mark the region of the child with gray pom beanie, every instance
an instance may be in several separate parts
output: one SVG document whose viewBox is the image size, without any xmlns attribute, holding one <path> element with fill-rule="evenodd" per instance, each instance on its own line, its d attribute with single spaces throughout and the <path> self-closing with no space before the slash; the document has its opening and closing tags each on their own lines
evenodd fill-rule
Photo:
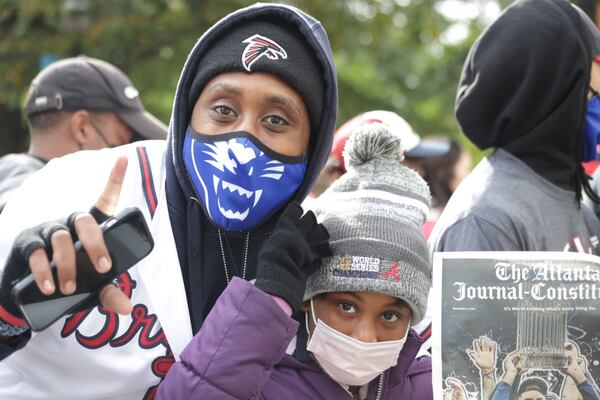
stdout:
<svg viewBox="0 0 600 400">
<path fill-rule="evenodd" d="M 350 137 L 345 147 L 346 173 L 316 200 L 313 211 L 329 233 L 332 256 L 323 259 L 320 268 L 308 279 L 303 308 L 306 313 L 306 323 L 309 334 L 307 349 L 325 372 L 358 399 L 372 398 L 367 393 L 383 392 L 382 399 L 432 399 L 431 365 L 429 356 L 416 360 L 421 341 L 409 328 L 421 321 L 426 310 L 428 293 L 431 282 L 430 263 L 427 245 L 421 230 L 429 211 L 430 193 L 425 181 L 414 171 L 400 164 L 403 158 L 402 144 L 399 137 L 382 124 L 370 124 L 355 131 Z"/>
<path fill-rule="evenodd" d="M 429 210 L 430 195 L 426 183 L 415 172 L 400 164 L 403 152 L 401 140 L 383 124 L 369 124 L 355 131 L 346 144 L 347 173 L 316 200 L 315 209 L 298 218 L 303 212 L 297 204 L 290 206 L 282 213 L 280 234 L 269 237 L 260 252 L 256 285 L 235 277 L 218 300 L 199 332 L 185 350 L 187 360 L 174 364 L 159 389 L 158 399 L 202 398 L 207 399 L 259 398 L 269 400 L 293 399 L 362 400 L 433 399 L 431 357 L 416 358 L 422 342 L 410 328 L 424 317 L 431 278 L 428 251 L 421 229 Z M 276 253 L 290 240 L 311 249 L 315 257 L 302 262 L 302 267 L 293 267 Z M 210 381 L 224 374 L 239 383 L 232 387 L 223 387 L 221 395 L 216 395 Z M 283 298 L 272 295 L 271 287 L 281 287 L 290 292 Z M 296 348 L 293 356 L 286 353 L 286 348 Z M 173 387 L 191 388 L 186 393 Z M 289 345 L 296 338 L 295 346 Z"/>
</svg>

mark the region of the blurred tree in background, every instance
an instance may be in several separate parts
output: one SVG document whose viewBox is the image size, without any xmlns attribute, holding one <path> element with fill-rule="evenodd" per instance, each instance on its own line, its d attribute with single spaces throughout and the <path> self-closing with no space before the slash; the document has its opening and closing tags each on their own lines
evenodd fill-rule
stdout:
<svg viewBox="0 0 600 400">
<path fill-rule="evenodd" d="M 42 66 L 55 59 L 83 54 L 111 62 L 128 74 L 139 90 L 146 108 L 164 121 L 168 122 L 179 73 L 192 46 L 204 30 L 227 13 L 254 2 L 235 0 L 0 0 L 0 154 L 25 150 L 28 131 L 20 110 L 29 84 Z M 329 34 L 335 56 L 340 86 L 340 123 L 359 112 L 375 109 L 390 109 L 405 117 L 421 135 L 440 135 L 453 136 L 465 143 L 453 116 L 454 96 L 463 61 L 472 42 L 484 26 L 498 14 L 500 7 L 495 0 L 289 0 L 284 3 L 295 5 L 309 12 L 322 22 Z"/>
</svg>

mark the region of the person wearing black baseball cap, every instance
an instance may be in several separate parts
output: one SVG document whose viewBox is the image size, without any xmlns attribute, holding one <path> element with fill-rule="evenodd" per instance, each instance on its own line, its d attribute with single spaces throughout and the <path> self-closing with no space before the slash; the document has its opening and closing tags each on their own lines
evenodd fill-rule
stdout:
<svg viewBox="0 0 600 400">
<path fill-rule="evenodd" d="M 26 99 L 24 109 L 30 132 L 30 144 L 27 154 L 11 154 L 0 158 L 0 213 L 10 194 L 32 173 L 40 169 L 51 159 L 80 150 L 92 150 L 116 146 L 144 139 L 166 139 L 167 127 L 145 110 L 139 97 L 139 93 L 130 80 L 123 72 L 108 62 L 84 56 L 59 60 L 44 69 L 32 80 Z"/>
</svg>

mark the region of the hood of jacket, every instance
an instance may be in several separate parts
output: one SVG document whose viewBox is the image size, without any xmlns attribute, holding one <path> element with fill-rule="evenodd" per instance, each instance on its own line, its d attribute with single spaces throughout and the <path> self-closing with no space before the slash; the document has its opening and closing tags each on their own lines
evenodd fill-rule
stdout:
<svg viewBox="0 0 600 400">
<path fill-rule="evenodd" d="M 583 155 L 583 131 L 587 107 L 587 99 L 593 55 L 594 41 L 592 35 L 586 28 L 579 11 L 566 0 L 519 0 L 506 9 L 481 35 L 471 48 L 462 71 L 455 106 L 456 117 L 465 135 L 481 149 L 493 147 L 504 149 L 523 161 L 544 178 L 563 188 L 579 192 L 582 169 L 580 165 Z"/>
<path fill-rule="evenodd" d="M 183 140 L 190 120 L 193 104 L 189 104 L 189 94 L 198 66 L 207 50 L 211 46 L 211 42 L 225 31 L 232 25 L 244 20 L 264 16 L 276 16 L 287 20 L 297 25 L 301 33 L 315 53 L 324 72 L 323 78 L 325 85 L 323 112 L 319 126 L 312 131 L 307 157 L 307 169 L 303 180 L 298 189 L 291 200 L 300 202 L 305 198 L 327 159 L 330 151 L 337 114 L 337 106 L 338 100 L 336 75 L 332 53 L 326 33 L 320 22 L 300 10 L 287 5 L 259 3 L 239 10 L 230 14 L 215 24 L 201 36 L 189 54 L 180 77 L 174 102 L 168 136 L 168 156 L 174 168 L 179 183 L 187 198 L 195 196 L 184 166 L 182 155 Z"/>
</svg>

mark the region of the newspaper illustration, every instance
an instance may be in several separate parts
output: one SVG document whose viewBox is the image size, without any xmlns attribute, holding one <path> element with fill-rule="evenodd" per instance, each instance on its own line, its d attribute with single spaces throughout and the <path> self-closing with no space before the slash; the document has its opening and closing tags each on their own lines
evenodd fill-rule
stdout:
<svg viewBox="0 0 600 400">
<path fill-rule="evenodd" d="M 434 399 L 439 400 L 600 400 L 600 257 L 577 253 L 551 252 L 452 252 L 434 254 L 433 289 L 430 299 L 433 303 L 433 359 Z"/>
</svg>

